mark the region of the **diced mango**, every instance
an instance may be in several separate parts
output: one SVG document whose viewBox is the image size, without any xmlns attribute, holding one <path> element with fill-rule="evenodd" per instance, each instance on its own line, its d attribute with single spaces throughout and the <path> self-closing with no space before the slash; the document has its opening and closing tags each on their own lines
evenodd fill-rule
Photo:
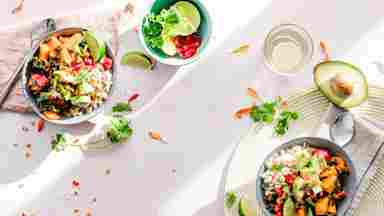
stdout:
<svg viewBox="0 0 384 216">
<path fill-rule="evenodd" d="M 61 43 L 58 39 L 57 37 L 53 36 L 48 40 L 48 43 L 47 43 L 51 50 L 53 50 L 60 46 L 61 44 Z"/>
<path fill-rule="evenodd" d="M 39 51 L 39 58 L 43 60 L 48 60 L 48 56 L 49 56 L 50 49 L 48 45 L 44 43 L 43 42 L 40 46 Z"/>
</svg>

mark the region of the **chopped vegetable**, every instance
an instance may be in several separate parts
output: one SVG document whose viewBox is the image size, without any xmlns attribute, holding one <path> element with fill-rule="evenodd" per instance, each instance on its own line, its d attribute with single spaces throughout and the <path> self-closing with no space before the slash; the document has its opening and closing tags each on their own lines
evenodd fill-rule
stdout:
<svg viewBox="0 0 384 216">
<path fill-rule="evenodd" d="M 324 43 L 326 42 L 320 41 L 320 47 L 324 56 L 324 61 L 328 61 L 330 58 L 330 54 L 328 46 Z"/>
<path fill-rule="evenodd" d="M 253 90 L 255 89 L 249 87 L 248 89 L 247 87 L 247 94 L 251 97 L 256 98 L 254 99 L 259 99 L 259 97 L 256 91 L 257 90 Z"/>
<path fill-rule="evenodd" d="M 160 141 L 166 144 L 168 143 L 161 137 L 160 133 L 151 131 L 151 132 L 148 133 L 149 136 L 154 140 Z"/>
<path fill-rule="evenodd" d="M 135 100 L 140 96 L 138 95 L 140 94 L 136 93 L 134 94 L 128 98 L 128 103 L 129 103 Z"/>
<path fill-rule="evenodd" d="M 244 54 L 248 52 L 251 46 L 249 45 L 251 44 L 243 44 L 238 47 L 232 50 L 231 53 L 234 54 L 239 55 Z"/>
<path fill-rule="evenodd" d="M 235 114 L 235 117 L 239 119 L 243 117 L 244 115 L 248 115 L 252 110 L 252 107 L 244 107 L 246 108 L 242 108 L 238 110 Z"/>
<path fill-rule="evenodd" d="M 38 119 L 36 122 L 35 126 L 38 132 L 41 132 L 43 130 L 45 123 L 46 122 L 42 119 Z"/>
<path fill-rule="evenodd" d="M 237 197 L 235 193 L 233 192 L 227 192 L 226 195 L 225 204 L 227 208 L 232 208 L 235 203 L 237 199 Z"/>
</svg>

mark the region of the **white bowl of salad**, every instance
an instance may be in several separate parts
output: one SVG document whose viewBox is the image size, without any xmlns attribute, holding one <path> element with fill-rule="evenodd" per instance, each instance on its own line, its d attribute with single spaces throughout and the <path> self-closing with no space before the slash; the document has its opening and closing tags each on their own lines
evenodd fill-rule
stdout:
<svg viewBox="0 0 384 216">
<path fill-rule="evenodd" d="M 206 47 L 210 38 L 211 32 L 211 20 L 208 12 L 201 2 L 197 0 L 156 0 L 150 8 L 148 13 L 142 20 L 139 31 L 139 37 L 146 51 L 151 56 L 159 62 L 170 65 L 182 65 L 190 63 L 197 60 Z"/>
<path fill-rule="evenodd" d="M 353 197 L 353 193 L 356 188 L 356 173 L 353 164 L 349 157 L 343 149 L 337 145 L 325 139 L 310 137 L 305 137 L 292 140 L 283 144 L 277 148 L 268 155 L 258 173 L 256 197 L 267 216 L 309 216 L 332 215 L 343 215 L 348 208 Z"/>
</svg>

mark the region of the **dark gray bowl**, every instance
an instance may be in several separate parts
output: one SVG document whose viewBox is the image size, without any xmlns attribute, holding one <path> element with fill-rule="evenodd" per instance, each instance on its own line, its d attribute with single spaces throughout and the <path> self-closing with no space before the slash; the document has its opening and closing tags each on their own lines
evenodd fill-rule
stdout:
<svg viewBox="0 0 384 216">
<path fill-rule="evenodd" d="M 281 145 L 272 151 L 264 160 L 263 165 L 259 169 L 258 173 L 258 177 L 256 181 L 256 193 L 257 199 L 259 203 L 265 214 L 269 216 L 275 215 L 267 210 L 266 205 L 263 198 L 262 180 L 261 176 L 265 170 L 265 162 L 271 158 L 275 154 L 282 150 L 292 148 L 293 146 L 306 144 L 312 147 L 325 149 L 329 150 L 332 155 L 337 155 L 342 157 L 347 163 L 349 167 L 351 172 L 349 176 L 344 176 L 341 180 L 345 190 L 349 195 L 344 199 L 338 202 L 337 203 L 337 216 L 344 215 L 345 211 L 349 208 L 349 205 L 352 200 L 352 196 L 356 186 L 357 182 L 356 174 L 354 166 L 351 160 L 347 154 L 342 148 L 337 145 L 326 139 L 319 138 L 313 137 L 304 137 L 291 140 Z"/>
<path fill-rule="evenodd" d="M 48 119 L 41 113 L 33 96 L 27 87 L 27 83 L 30 76 L 31 75 L 29 69 L 32 59 L 35 54 L 38 50 L 40 43 L 48 39 L 49 36 L 56 35 L 71 35 L 78 32 L 87 31 L 87 29 L 78 27 L 71 28 L 66 28 L 55 31 L 50 33 L 46 36 L 41 39 L 32 50 L 32 52 L 29 57 L 27 61 L 25 62 L 24 67 L 22 73 L 22 82 L 23 92 L 25 96 L 30 103 L 33 110 L 39 117 L 47 121 L 52 123 L 65 125 L 76 124 L 86 121 L 94 117 L 102 111 L 104 107 L 105 102 L 93 111 L 93 112 L 74 117 L 60 119 L 58 120 L 52 120 Z M 110 91 L 109 96 L 112 94 L 112 90 L 114 85 L 114 76 L 116 68 L 117 68 L 115 59 L 110 45 L 106 41 L 106 55 L 113 60 L 112 73 L 112 83 Z"/>
</svg>

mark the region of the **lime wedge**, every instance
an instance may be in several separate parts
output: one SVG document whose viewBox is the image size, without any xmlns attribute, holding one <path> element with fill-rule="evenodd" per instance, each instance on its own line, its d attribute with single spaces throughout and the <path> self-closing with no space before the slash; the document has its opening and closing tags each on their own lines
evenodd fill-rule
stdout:
<svg viewBox="0 0 384 216">
<path fill-rule="evenodd" d="M 145 54 L 139 51 L 132 51 L 127 53 L 122 57 L 121 62 L 121 64 L 127 65 L 134 68 L 138 68 L 143 69 L 148 71 L 152 69 L 153 65 L 153 64 L 150 58 Z"/>
<path fill-rule="evenodd" d="M 240 199 L 239 206 L 239 216 L 256 216 L 256 212 L 255 209 L 253 209 L 250 205 L 248 200 L 243 197 L 243 198 Z"/>
<path fill-rule="evenodd" d="M 175 11 L 178 17 L 179 22 L 173 26 L 170 30 L 170 34 L 171 36 L 175 36 L 179 35 L 186 36 L 196 32 L 199 26 L 201 21 L 201 17 L 199 11 L 192 3 L 185 1 L 179 1 L 172 6 L 171 9 Z"/>
<path fill-rule="evenodd" d="M 104 41 L 96 37 L 92 32 L 86 31 L 84 33 L 84 39 L 87 43 L 90 50 L 90 53 L 94 60 L 97 62 L 99 61 L 105 56 L 106 48 Z"/>
</svg>

